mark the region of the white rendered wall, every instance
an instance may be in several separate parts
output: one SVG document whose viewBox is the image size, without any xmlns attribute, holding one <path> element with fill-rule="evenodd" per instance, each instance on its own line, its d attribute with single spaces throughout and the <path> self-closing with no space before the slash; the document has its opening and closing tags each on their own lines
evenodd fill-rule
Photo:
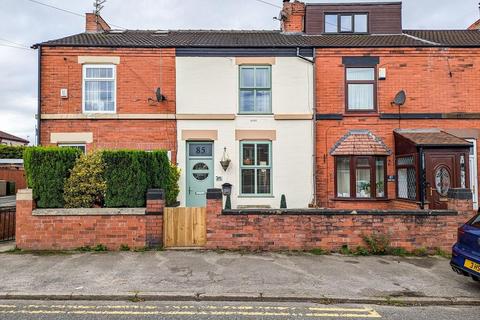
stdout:
<svg viewBox="0 0 480 320">
<path fill-rule="evenodd" d="M 176 157 L 181 170 L 179 202 L 185 207 L 186 171 L 186 141 L 182 140 L 182 130 L 218 130 L 218 138 L 214 143 L 214 163 L 215 187 L 220 188 L 223 183 L 228 182 L 233 185 L 232 200 L 232 207 L 249 205 L 253 206 L 257 205 L 279 208 L 281 195 L 286 194 L 288 208 L 305 208 L 313 199 L 313 143 L 312 120 L 275 120 L 273 115 L 238 115 L 238 66 L 233 58 L 178 57 L 176 62 L 177 76 L 177 114 L 236 114 L 235 120 L 178 120 L 177 125 L 178 152 Z M 276 130 L 276 140 L 272 141 L 272 197 L 239 197 L 240 188 L 240 142 L 235 139 L 235 130 Z M 272 114 L 311 114 L 313 102 L 312 90 L 313 76 L 312 64 L 295 57 L 276 58 L 276 62 L 272 67 Z M 225 146 L 232 161 L 228 170 L 224 171 L 220 164 Z"/>
</svg>

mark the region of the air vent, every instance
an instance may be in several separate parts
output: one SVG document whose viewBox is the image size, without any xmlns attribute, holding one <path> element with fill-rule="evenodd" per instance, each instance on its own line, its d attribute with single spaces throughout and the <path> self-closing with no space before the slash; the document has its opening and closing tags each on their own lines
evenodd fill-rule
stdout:
<svg viewBox="0 0 480 320">
<path fill-rule="evenodd" d="M 156 35 L 167 35 L 169 34 L 169 30 L 157 30 L 153 33 Z"/>
</svg>

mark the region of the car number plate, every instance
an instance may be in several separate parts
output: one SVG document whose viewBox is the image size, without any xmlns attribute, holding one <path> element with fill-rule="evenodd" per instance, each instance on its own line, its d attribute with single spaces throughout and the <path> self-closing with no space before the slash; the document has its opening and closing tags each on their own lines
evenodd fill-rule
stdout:
<svg viewBox="0 0 480 320">
<path fill-rule="evenodd" d="M 480 273 L 480 264 L 474 262 L 466 259 L 464 263 L 464 267 L 465 267 L 469 269 L 473 270 L 479 273 Z"/>
</svg>

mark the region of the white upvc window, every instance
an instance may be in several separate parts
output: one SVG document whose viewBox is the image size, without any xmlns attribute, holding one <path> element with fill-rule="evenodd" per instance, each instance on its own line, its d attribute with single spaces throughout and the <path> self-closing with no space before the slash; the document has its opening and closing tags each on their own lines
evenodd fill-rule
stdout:
<svg viewBox="0 0 480 320">
<path fill-rule="evenodd" d="M 83 92 L 82 96 L 83 112 L 86 113 L 116 113 L 116 66 L 108 64 L 85 64 L 83 67 Z"/>
<path fill-rule="evenodd" d="M 86 144 L 76 143 L 62 143 L 58 144 L 58 147 L 63 147 L 76 148 L 82 151 L 82 153 L 86 154 L 87 150 L 86 149 Z"/>
</svg>

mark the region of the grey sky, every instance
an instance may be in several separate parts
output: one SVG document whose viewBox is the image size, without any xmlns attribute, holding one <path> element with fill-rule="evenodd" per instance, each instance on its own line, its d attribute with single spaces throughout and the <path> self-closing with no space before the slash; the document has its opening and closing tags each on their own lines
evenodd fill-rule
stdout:
<svg viewBox="0 0 480 320">
<path fill-rule="evenodd" d="M 34 135 L 37 89 L 37 58 L 36 51 L 10 48 L 1 45 L 14 45 L 6 40 L 29 46 L 34 43 L 82 32 L 84 28 L 84 18 L 38 5 L 27 0 L 0 0 L 0 130 L 34 141 Z M 279 9 L 253 0 L 108 0 L 102 14 L 107 22 L 131 29 L 279 29 L 279 23 L 271 18 L 278 15 Z M 403 21 L 405 29 L 463 29 L 479 18 L 478 0 L 403 0 Z M 91 12 L 93 0 L 38 0 L 42 2 L 80 13 Z M 306 2 L 348 2 L 348 0 L 308 0 Z M 282 0 L 266 0 L 281 6 Z"/>
</svg>

